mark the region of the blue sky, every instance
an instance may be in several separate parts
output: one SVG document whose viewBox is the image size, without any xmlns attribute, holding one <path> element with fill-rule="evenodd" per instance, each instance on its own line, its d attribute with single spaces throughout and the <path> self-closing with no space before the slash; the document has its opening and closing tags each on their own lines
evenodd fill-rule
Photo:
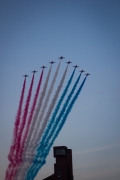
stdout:
<svg viewBox="0 0 120 180">
<path fill-rule="evenodd" d="M 65 56 L 65 60 L 62 62 L 59 77 L 60 78 L 65 68 L 65 62 L 69 60 L 74 63 L 70 65 L 65 83 L 66 83 L 73 70 L 73 65 L 79 65 L 79 69 L 76 71 L 75 80 L 78 76 L 79 70 L 83 69 L 92 74 L 88 78 L 79 97 L 74 106 L 63 128 L 53 146 L 64 145 L 73 150 L 73 171 L 75 180 L 109 180 L 118 180 L 120 176 L 120 82 L 119 84 L 120 76 L 120 0 L 114 0 L 66 0 L 24 1 L 19 2 L 18 1 L 0 1 L 0 78 L 0 112 L 0 147 L 1 151 L 0 156 L 0 179 L 4 179 L 6 169 L 8 164 L 7 157 L 12 138 L 14 122 L 18 106 L 19 98 L 23 81 L 22 75 L 27 74 L 31 77 L 27 81 L 27 89 L 32 76 L 31 70 L 38 70 L 35 80 L 34 92 L 39 78 L 40 70 L 40 66 L 44 65 L 49 66 L 48 61 L 56 61 L 55 70 L 58 64 L 58 57 L 62 55 Z M 37 175 L 36 180 L 40 180 L 52 174 L 54 161 L 52 148 L 46 164 Z M 47 68 L 44 78 L 45 79 L 48 70 Z M 52 73 L 55 72 L 54 67 Z"/>
</svg>

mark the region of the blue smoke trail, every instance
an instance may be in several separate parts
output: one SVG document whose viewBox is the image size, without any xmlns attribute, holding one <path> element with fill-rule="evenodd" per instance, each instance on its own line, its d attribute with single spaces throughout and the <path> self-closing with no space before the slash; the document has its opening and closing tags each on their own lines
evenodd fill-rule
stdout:
<svg viewBox="0 0 120 180">
<path fill-rule="evenodd" d="M 67 114 L 66 118 L 64 114 L 68 104 L 69 104 L 70 99 L 73 94 L 80 79 L 81 75 L 82 74 L 80 74 L 76 82 L 75 83 L 75 84 L 68 97 L 63 107 L 63 108 L 60 113 L 56 121 L 54 122 L 56 122 L 55 125 L 47 139 L 45 145 L 44 143 L 43 147 L 41 147 L 42 149 L 39 148 L 37 149 L 38 153 L 36 155 L 36 159 L 35 157 L 34 163 L 31 167 L 28 172 L 27 177 L 30 177 L 31 174 L 32 178 L 32 180 L 35 176 L 33 175 L 36 175 L 38 171 L 43 165 L 44 163 L 45 165 L 45 160 L 44 160 L 47 156 L 48 155 L 50 149 L 49 148 L 50 147 L 52 146 L 50 142 L 50 145 L 47 144 L 49 143 L 48 142 L 56 127 L 62 116 L 64 115 L 63 119 L 65 119 L 65 121 L 68 115 Z M 70 104 L 67 110 L 67 111 L 69 115 L 68 109 L 71 109 L 74 103 L 73 104 L 73 100 L 75 102 L 76 99 L 78 97 L 79 93 L 77 94 L 76 92 L 77 96 L 77 97 L 75 96 L 74 97 L 71 103 Z M 45 152 L 46 150 L 45 148 L 44 155 L 43 157 L 42 155 L 42 159 L 40 158 L 41 156 L 41 150 L 43 151 L 45 147 L 45 146 L 49 145 L 48 146 L 47 148 L 48 148 L 47 152 L 48 151 L 48 153 L 46 152 Z M 53 137 L 53 141 L 51 142 L 54 142 L 55 138 L 54 140 L 54 135 Z M 33 168 L 34 169 L 35 169 L 33 174 L 32 171 L 33 173 Z M 38 165 L 40 167 L 35 167 Z M 41 167 L 39 164 L 40 161 Z M 61 126 L 61 122 L 60 125 L 58 126 Z M 78 89 L 77 93 L 79 91 Z M 55 139 L 57 137 L 56 135 Z M 70 107 L 70 105 L 71 105 L 71 108 Z M 85 83 L 81 83 L 83 84 Z M 82 86 L 84 85 L 80 85 Z M 81 88 L 82 90 L 82 87 Z M 72 103 L 72 106 L 71 104 Z M 43 159 L 43 162 L 42 160 Z M 41 162 L 42 161 L 42 164 Z"/>
<path fill-rule="evenodd" d="M 70 94 L 69 94 L 67 99 L 64 105 L 63 106 L 63 107 L 59 115 L 56 119 L 56 121 L 54 116 L 53 118 L 52 116 L 51 123 L 53 124 L 53 128 L 51 129 L 50 133 L 47 138 L 46 138 L 45 142 L 43 141 L 41 141 L 40 145 L 37 149 L 37 150 L 39 153 L 40 155 L 40 151 L 41 151 L 45 148 L 45 144 L 47 144 L 47 142 L 48 142 L 50 138 L 53 134 L 55 130 L 57 125 L 61 119 L 62 115 L 63 116 L 66 109 L 69 103 L 71 98 L 72 98 L 72 94 L 73 95 L 79 81 L 81 76 L 81 74 L 80 74 L 71 91 Z M 46 137 L 49 132 L 48 130 L 47 133 L 44 135 L 46 135 Z M 55 120 L 55 122 L 53 121 Z M 57 116 L 57 113 L 56 114 Z"/>
<path fill-rule="evenodd" d="M 86 80 L 86 77 L 85 77 L 82 83 L 77 92 L 73 98 L 66 111 L 65 113 L 64 111 L 64 115 L 61 121 L 60 122 L 58 127 L 54 134 L 54 135 L 51 140 L 51 141 L 44 150 L 44 154 L 40 160 L 39 154 L 37 154 L 37 158 L 38 157 L 35 162 L 37 166 L 37 167 L 32 175 L 31 180 L 35 179 L 34 178 L 37 174 L 40 169 L 46 162 L 45 160 L 47 156 L 49 153 L 50 149 L 58 135 L 62 128 L 68 116 L 71 111 L 73 106 L 79 95 Z"/>
<path fill-rule="evenodd" d="M 64 114 L 65 111 L 69 103 L 71 98 L 72 98 L 72 94 L 73 95 L 79 81 L 81 76 L 81 74 L 80 74 L 71 91 L 67 98 L 67 99 L 64 105 L 63 106 L 62 110 L 61 110 L 59 115 L 56 119 L 55 121 L 55 117 L 51 119 L 50 125 L 52 126 L 53 125 L 52 129 L 51 130 L 50 132 L 48 128 L 47 130 L 48 131 L 44 134 L 46 138 L 47 134 L 48 136 L 46 139 L 43 139 L 43 142 L 42 140 L 39 146 L 38 145 L 37 151 L 39 154 L 40 155 L 44 149 L 46 144 L 47 144 L 50 138 L 53 134 L 56 128 L 56 127 Z M 49 124 L 48 127 L 49 128 L 50 128 Z M 37 155 L 36 158 L 37 160 Z M 57 113 L 56 114 L 57 116 Z M 44 141 L 45 140 L 45 142 Z"/>
<path fill-rule="evenodd" d="M 71 76 L 65 89 L 63 92 L 63 93 L 56 107 L 51 119 L 48 124 L 42 137 L 39 147 L 38 146 L 37 151 L 39 151 L 43 145 L 44 141 L 50 130 L 51 126 L 52 126 L 56 116 L 63 101 L 65 96 L 72 81 L 75 71 L 75 68 Z"/>
</svg>

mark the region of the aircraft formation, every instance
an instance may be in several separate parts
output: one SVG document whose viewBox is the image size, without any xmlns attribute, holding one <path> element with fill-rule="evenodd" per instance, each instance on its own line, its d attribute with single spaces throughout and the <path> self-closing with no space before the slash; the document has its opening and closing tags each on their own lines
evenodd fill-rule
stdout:
<svg viewBox="0 0 120 180">
<path fill-rule="evenodd" d="M 65 57 L 61 56 L 57 59 L 63 60 L 61 59 L 65 59 Z M 75 69 L 79 67 L 80 66 L 76 65 L 72 67 L 76 68 Z M 42 67 L 39 68 L 45 69 L 43 68 L 47 68 L 47 67 L 43 65 Z M 65 63 L 69 64 L 68 65 L 73 62 L 69 61 Z M 48 63 L 53 64 L 56 62 L 52 61 Z M 86 75 L 86 77 L 91 74 L 87 73 L 83 75 Z M 35 70 L 31 72 L 35 74 L 37 71 Z M 25 74 L 26 75 L 22 76 L 26 78 L 27 77 L 29 77 L 29 76 Z M 86 71 L 82 70 L 80 71 L 78 71 L 82 73 Z"/>
<path fill-rule="evenodd" d="M 8 155 L 9 164 L 6 171 L 5 180 L 33 180 L 42 166 L 46 163 L 46 159 L 53 144 L 60 132 L 67 119 L 67 118 L 73 107 L 73 106 L 77 99 L 83 87 L 89 73 L 86 73 L 81 83 L 79 83 L 81 79 L 81 74 L 85 72 L 83 69 L 79 71 L 77 79 L 73 77 L 76 71 L 76 68 L 80 67 L 78 65 L 74 65 L 73 67 L 72 73 L 70 73 L 70 77 L 66 78 L 68 67 L 72 62 L 70 61 L 64 62 L 67 63 L 64 72 L 62 68 L 61 76 L 57 86 L 56 91 L 54 86 L 56 85 L 57 77 L 59 75 L 59 71 L 61 62 L 66 57 L 61 56 L 58 58 L 59 62 L 56 69 L 52 79 L 50 81 L 50 77 L 52 70 L 52 66 L 55 62 L 50 60 L 50 66 L 48 70 L 46 78 L 44 78 L 44 69 L 48 67 L 44 66 L 41 66 L 42 70 L 39 79 L 38 84 L 36 88 L 35 93 L 33 93 L 34 81 L 36 70 L 32 70 L 31 73 L 33 73 L 32 76 L 27 96 L 25 98 L 26 82 L 27 74 L 24 75 L 23 83 L 19 102 L 17 114 L 15 118 L 13 133 L 13 138 Z M 41 86 L 43 77 L 44 79 L 43 87 Z"/>
</svg>

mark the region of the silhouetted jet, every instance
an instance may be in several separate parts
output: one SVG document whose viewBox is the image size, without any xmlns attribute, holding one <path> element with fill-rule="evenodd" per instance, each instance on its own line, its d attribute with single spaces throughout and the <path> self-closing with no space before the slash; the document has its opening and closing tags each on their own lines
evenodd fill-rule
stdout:
<svg viewBox="0 0 120 180">
<path fill-rule="evenodd" d="M 73 62 L 67 61 L 69 62 L 65 62 L 69 64 Z"/>
<path fill-rule="evenodd" d="M 23 77 L 30 77 L 28 75 L 24 75 Z"/>
<path fill-rule="evenodd" d="M 56 62 L 52 61 L 50 62 L 48 62 L 52 64 Z"/>
<path fill-rule="evenodd" d="M 36 72 L 38 72 L 34 70 L 34 71 L 31 72 L 35 74 Z"/>
<path fill-rule="evenodd" d="M 88 73 L 84 75 L 86 75 L 86 77 L 91 74 Z"/>
<path fill-rule="evenodd" d="M 80 66 L 75 65 L 77 66 L 73 66 L 75 69 Z"/>
<path fill-rule="evenodd" d="M 44 69 L 44 68 L 48 68 L 44 66 L 40 67 Z"/>
<path fill-rule="evenodd" d="M 66 58 L 62 56 L 57 59 L 61 59 L 61 60 Z"/>
<path fill-rule="evenodd" d="M 80 71 L 78 71 L 82 73 L 86 71 L 82 70 Z"/>
</svg>

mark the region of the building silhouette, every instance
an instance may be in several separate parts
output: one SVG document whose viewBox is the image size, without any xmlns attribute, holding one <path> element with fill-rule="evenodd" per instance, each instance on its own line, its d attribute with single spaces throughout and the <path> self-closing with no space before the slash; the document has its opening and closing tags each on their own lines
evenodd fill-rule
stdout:
<svg viewBox="0 0 120 180">
<path fill-rule="evenodd" d="M 66 146 L 57 146 L 53 148 L 53 152 L 54 156 L 56 159 L 56 163 L 54 165 L 54 174 L 53 174 L 50 176 L 42 180 L 73 180 L 73 174 L 72 159 L 72 150 L 67 148 Z"/>
</svg>

